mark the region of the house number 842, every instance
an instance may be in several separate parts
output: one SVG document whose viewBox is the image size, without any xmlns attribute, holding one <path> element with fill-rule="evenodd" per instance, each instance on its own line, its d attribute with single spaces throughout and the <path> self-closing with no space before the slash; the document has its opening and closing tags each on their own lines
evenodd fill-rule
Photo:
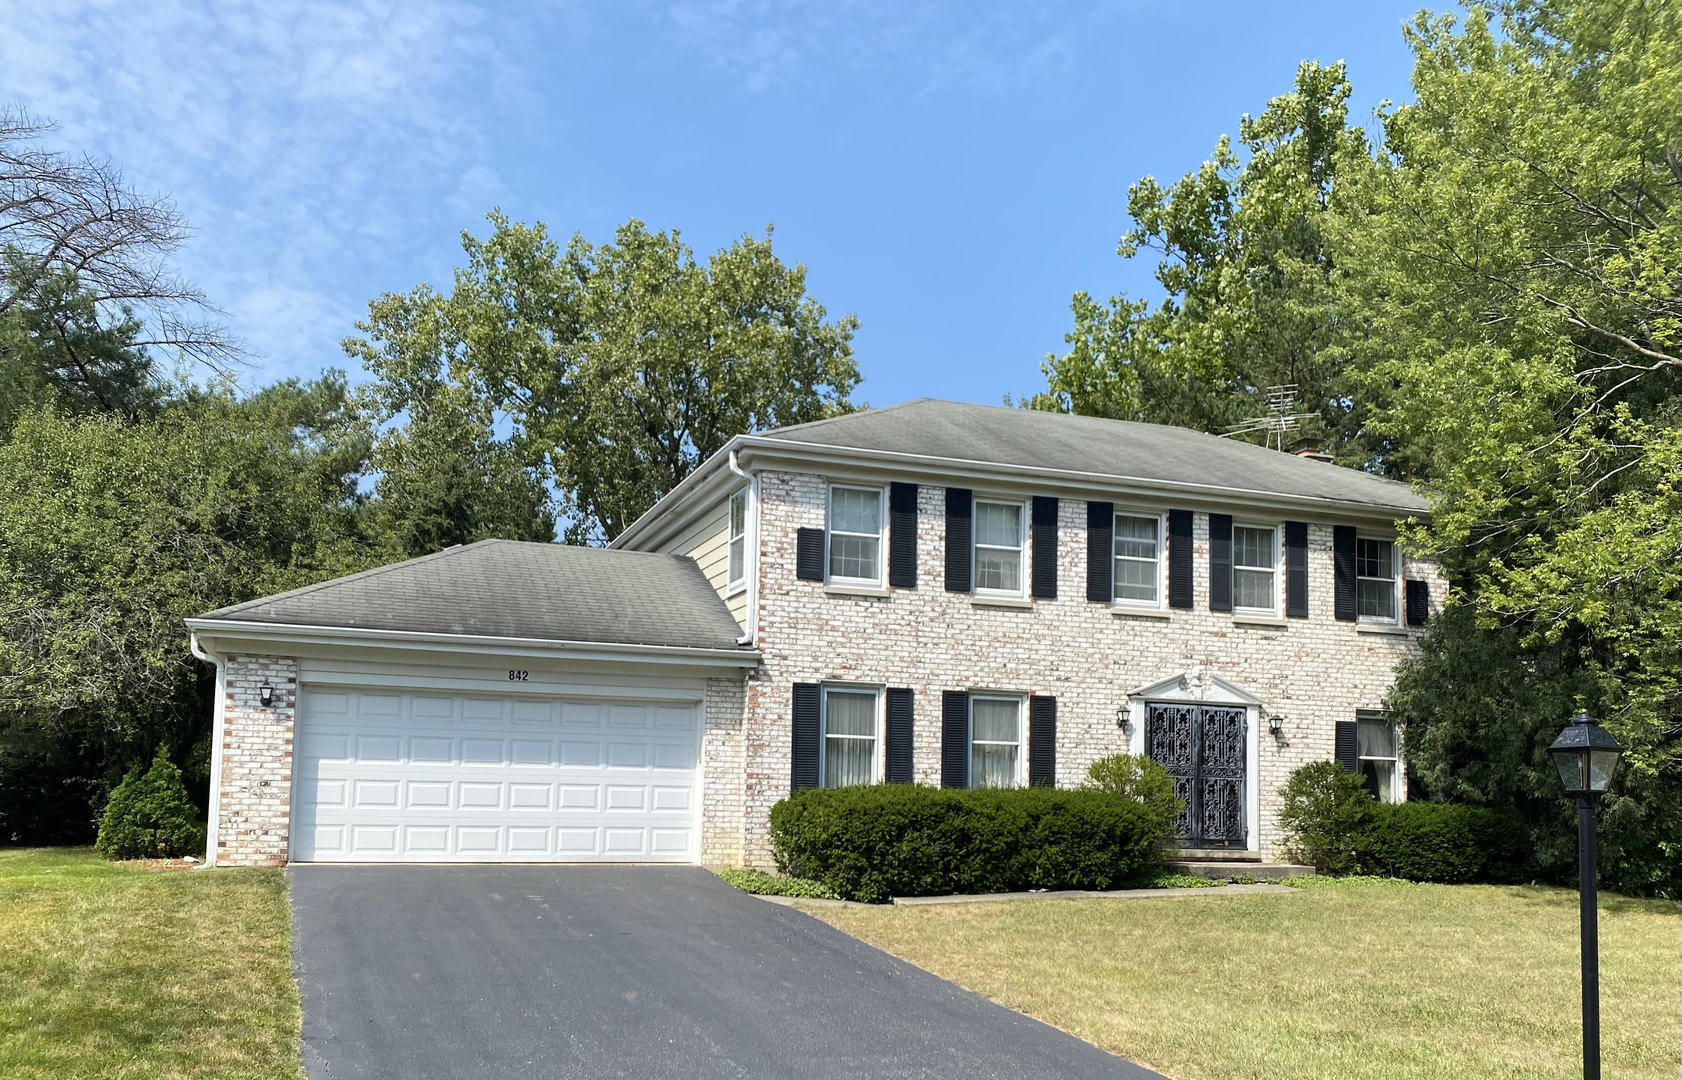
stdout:
<svg viewBox="0 0 1682 1080">
<path fill-rule="evenodd" d="M 511 670 L 507 671 L 507 676 L 510 681 L 527 681 L 529 673 L 525 670 Z"/>
</svg>

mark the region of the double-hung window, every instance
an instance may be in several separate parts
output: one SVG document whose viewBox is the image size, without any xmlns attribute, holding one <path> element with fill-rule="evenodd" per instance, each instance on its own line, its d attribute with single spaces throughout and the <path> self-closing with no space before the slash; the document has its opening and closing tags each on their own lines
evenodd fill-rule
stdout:
<svg viewBox="0 0 1682 1080">
<path fill-rule="evenodd" d="M 880 586 L 882 582 L 883 491 L 879 488 L 835 485 L 830 488 L 828 523 L 828 576 L 830 581 L 855 585 Z"/>
<path fill-rule="evenodd" d="M 1016 787 L 1022 784 L 1024 699 L 1018 695 L 971 694 L 970 699 L 970 787 Z"/>
<path fill-rule="evenodd" d="M 976 498 L 974 502 L 974 588 L 976 593 L 1019 597 L 1024 594 L 1023 554 L 1024 550 L 1024 505 L 1020 502 Z"/>
<path fill-rule="evenodd" d="M 1401 800 L 1400 736 L 1396 726 L 1382 713 L 1362 713 L 1357 715 L 1357 753 L 1359 770 L 1366 782 L 1369 791 L 1377 800 L 1385 802 L 1397 802 Z"/>
<path fill-rule="evenodd" d="M 1262 526 L 1234 525 L 1232 546 L 1233 554 L 1233 603 L 1236 610 L 1277 614 L 1278 546 L 1276 529 Z"/>
<path fill-rule="evenodd" d="M 732 495 L 728 507 L 729 523 L 727 592 L 733 593 L 746 587 L 747 519 L 748 490 L 744 488 Z"/>
<path fill-rule="evenodd" d="M 1156 606 L 1159 602 L 1161 573 L 1160 569 L 1159 518 L 1116 514 L 1114 526 L 1114 562 L 1113 588 L 1115 602 Z"/>
<path fill-rule="evenodd" d="M 1363 620 L 1393 624 L 1398 621 L 1398 601 L 1397 562 L 1394 540 L 1358 537 L 1356 548 L 1358 617 Z"/>
<path fill-rule="evenodd" d="M 821 783 L 825 788 L 875 783 L 878 777 L 878 717 L 880 713 L 881 693 L 876 689 L 840 686 L 825 686 L 822 698 L 822 748 L 820 765 Z"/>
</svg>

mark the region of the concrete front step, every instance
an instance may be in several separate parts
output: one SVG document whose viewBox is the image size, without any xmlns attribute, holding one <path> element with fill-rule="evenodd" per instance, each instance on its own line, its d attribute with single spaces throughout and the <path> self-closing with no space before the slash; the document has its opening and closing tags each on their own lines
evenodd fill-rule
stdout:
<svg viewBox="0 0 1682 1080">
<path fill-rule="evenodd" d="M 1166 864 L 1169 870 L 1218 880 L 1247 879 L 1262 881 L 1275 881 L 1313 874 L 1313 867 L 1300 865 L 1254 861 L 1248 859 L 1220 861 L 1204 859 L 1180 859 L 1170 861 Z"/>
<path fill-rule="evenodd" d="M 1258 852 L 1227 848 L 1205 849 L 1180 848 L 1171 850 L 1170 855 L 1175 861 L 1186 862 L 1248 862 L 1261 863 L 1262 855 Z"/>
</svg>

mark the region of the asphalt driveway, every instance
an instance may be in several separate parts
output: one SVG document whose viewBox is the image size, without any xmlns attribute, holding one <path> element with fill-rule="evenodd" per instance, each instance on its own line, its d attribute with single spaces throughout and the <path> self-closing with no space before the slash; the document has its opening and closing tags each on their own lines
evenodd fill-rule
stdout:
<svg viewBox="0 0 1682 1080">
<path fill-rule="evenodd" d="M 304 865 L 291 869 L 295 954 L 303 997 L 305 1062 L 310 1080 L 469 1078 L 931 1078 L 1077 1080 L 1158 1076 L 917 969 L 794 910 L 758 901 L 695 867 L 546 866 L 396 867 Z"/>
</svg>

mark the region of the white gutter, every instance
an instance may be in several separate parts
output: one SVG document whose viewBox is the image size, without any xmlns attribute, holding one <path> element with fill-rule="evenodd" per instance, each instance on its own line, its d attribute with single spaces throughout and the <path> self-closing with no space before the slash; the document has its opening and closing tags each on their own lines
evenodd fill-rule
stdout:
<svg viewBox="0 0 1682 1080">
<path fill-rule="evenodd" d="M 736 450 L 732 447 L 726 460 L 730 472 L 747 481 L 749 485 L 744 558 L 744 572 L 747 578 L 747 613 L 744 633 L 737 639 L 739 644 L 752 645 L 756 640 L 759 580 L 758 516 L 759 506 L 759 483 L 757 475 L 749 475 L 739 467 Z"/>
<path fill-rule="evenodd" d="M 213 717 L 209 783 L 205 858 L 202 867 L 215 866 L 218 842 L 225 699 L 225 672 L 221 659 L 201 646 L 196 633 L 190 633 L 190 649 L 194 657 L 215 666 Z"/>
<path fill-rule="evenodd" d="M 260 622 L 240 620 L 194 618 L 185 621 L 191 631 L 219 636 L 257 638 L 277 642 L 338 645 L 351 644 L 436 651 L 474 651 L 564 659 L 602 660 L 613 659 L 635 662 L 687 663 L 698 666 L 757 667 L 760 657 L 756 651 L 736 648 L 690 647 L 525 638 Z"/>
</svg>

